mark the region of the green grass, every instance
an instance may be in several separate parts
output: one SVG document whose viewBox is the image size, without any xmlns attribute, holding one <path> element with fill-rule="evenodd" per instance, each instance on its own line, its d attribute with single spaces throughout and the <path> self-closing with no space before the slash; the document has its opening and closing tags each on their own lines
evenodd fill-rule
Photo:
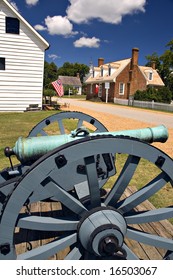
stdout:
<svg viewBox="0 0 173 280">
<path fill-rule="evenodd" d="M 7 146 L 14 147 L 15 143 L 20 136 L 27 137 L 31 129 L 38 123 L 45 118 L 51 115 L 56 113 L 58 111 L 42 111 L 38 112 L 16 113 L 0 113 L 0 121 L 1 125 L 0 132 L 0 170 L 9 166 L 9 161 L 4 155 L 4 148 Z M 131 186 L 134 186 L 139 189 L 144 186 L 158 174 L 159 170 L 152 164 L 143 159 L 141 159 L 140 163 L 137 168 L 137 170 L 130 183 Z M 170 205 L 173 205 L 173 189 L 171 185 L 167 184 L 164 188 L 155 195 L 149 199 L 156 208 L 163 207 Z M 106 183 L 106 188 L 111 188 L 118 175 L 121 171 L 127 157 L 126 155 L 117 154 L 116 157 L 116 167 L 117 171 L 116 175 L 109 179 L 107 185 Z M 68 133 L 76 128 L 76 121 L 67 120 L 65 121 L 66 133 Z M 49 131 L 46 131 L 50 134 L 57 134 L 57 126 L 54 124 L 49 126 Z M 12 160 L 15 165 L 17 161 L 14 156 Z"/>
</svg>

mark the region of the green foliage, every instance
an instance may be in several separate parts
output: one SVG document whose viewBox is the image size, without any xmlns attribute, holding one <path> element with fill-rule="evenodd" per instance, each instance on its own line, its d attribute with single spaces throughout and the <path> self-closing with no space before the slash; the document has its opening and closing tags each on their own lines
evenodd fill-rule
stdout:
<svg viewBox="0 0 173 280">
<path fill-rule="evenodd" d="M 163 88 L 156 89 L 152 88 L 148 88 L 148 89 L 143 91 L 137 90 L 135 94 L 134 95 L 134 100 L 146 101 L 150 101 L 154 100 L 155 102 L 166 103 L 170 104 L 172 98 L 172 94 L 170 90 L 166 87 L 161 87 Z"/>
<path fill-rule="evenodd" d="M 58 70 L 57 66 L 53 62 L 49 64 L 49 63 L 45 61 L 44 68 L 44 89 L 52 89 L 52 84 L 50 83 L 54 81 L 57 80 L 58 74 Z"/>
<path fill-rule="evenodd" d="M 165 46 L 168 47 L 169 47 L 160 57 L 156 52 L 151 55 L 146 56 L 146 58 L 148 61 L 146 65 L 147 66 L 151 66 L 152 62 L 154 61 L 156 65 L 156 68 L 163 81 L 164 82 L 166 87 L 172 92 L 172 100 L 173 98 L 173 40 L 172 40 Z"/>
<path fill-rule="evenodd" d="M 77 89 L 74 88 L 70 86 L 66 85 L 65 87 L 64 85 L 64 95 L 69 95 L 69 89 L 71 91 L 70 94 L 71 95 L 76 95 L 77 93 Z"/>
<path fill-rule="evenodd" d="M 83 79 L 86 74 L 88 74 L 89 70 L 89 67 L 87 65 L 83 64 L 76 63 L 72 64 L 74 63 L 65 62 L 62 67 L 61 66 L 58 70 L 58 75 L 67 76 L 71 76 L 76 77 L 79 72 L 80 79 L 83 84 Z"/>
</svg>

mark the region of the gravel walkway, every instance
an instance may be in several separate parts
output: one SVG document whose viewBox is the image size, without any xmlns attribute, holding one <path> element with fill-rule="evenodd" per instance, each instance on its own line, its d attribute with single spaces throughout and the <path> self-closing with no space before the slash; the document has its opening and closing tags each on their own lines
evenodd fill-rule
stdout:
<svg viewBox="0 0 173 280">
<path fill-rule="evenodd" d="M 154 145 L 166 153 L 173 158 L 173 114 L 160 112 L 152 112 L 148 110 L 133 108 L 102 103 L 97 103 L 86 101 L 67 98 L 61 98 L 63 99 L 58 101 L 61 103 L 65 103 L 65 102 L 70 104 L 70 108 L 64 108 L 64 110 L 79 111 L 90 115 L 96 118 L 106 126 L 109 131 L 116 131 L 130 129 L 136 129 L 155 126 L 163 124 L 168 128 L 169 138 L 166 143 L 155 143 Z"/>
</svg>

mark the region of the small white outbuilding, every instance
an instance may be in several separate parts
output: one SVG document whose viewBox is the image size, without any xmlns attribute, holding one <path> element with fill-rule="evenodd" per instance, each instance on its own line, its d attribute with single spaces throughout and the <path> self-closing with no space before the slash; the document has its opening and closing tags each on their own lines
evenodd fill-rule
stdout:
<svg viewBox="0 0 173 280">
<path fill-rule="evenodd" d="M 37 105 L 41 110 L 42 106 L 43 83 L 44 65 L 45 50 L 49 48 L 49 44 L 19 13 L 7 0 L 0 0 L 0 111 L 25 111 L 31 105 Z"/>
</svg>

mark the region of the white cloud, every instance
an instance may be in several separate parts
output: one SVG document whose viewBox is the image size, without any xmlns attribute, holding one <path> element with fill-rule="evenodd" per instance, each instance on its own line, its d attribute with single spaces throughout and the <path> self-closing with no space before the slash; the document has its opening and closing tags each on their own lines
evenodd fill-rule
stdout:
<svg viewBox="0 0 173 280">
<path fill-rule="evenodd" d="M 42 25 L 38 24 L 34 26 L 35 29 L 39 31 L 43 31 L 48 29 Z"/>
<path fill-rule="evenodd" d="M 99 48 L 100 44 L 100 39 L 99 39 L 95 37 L 90 38 L 82 37 L 81 38 L 77 40 L 73 43 L 75 47 L 79 48 L 83 47 L 94 48 Z"/>
<path fill-rule="evenodd" d="M 58 59 L 56 58 L 60 58 L 60 56 L 58 56 L 55 54 L 49 54 L 48 57 L 53 60 Z"/>
<path fill-rule="evenodd" d="M 86 23 L 93 19 L 98 19 L 104 22 L 108 23 L 117 24 L 121 22 L 123 16 L 130 14 L 132 14 L 138 12 L 145 12 L 145 8 L 144 7 L 147 1 L 145 0 L 137 0 L 133 1 L 127 0 L 106 0 L 108 1 L 102 0 L 97 1 L 89 0 L 69 0 L 71 4 L 66 10 L 68 19 L 76 23 Z"/>
<path fill-rule="evenodd" d="M 36 5 L 39 1 L 40 0 L 26 0 L 26 4 L 32 6 Z"/>
<path fill-rule="evenodd" d="M 48 16 L 47 17 L 45 20 L 45 23 L 47 27 L 49 34 L 54 35 L 59 35 L 68 36 L 72 34 L 73 34 L 73 26 L 70 22 L 67 17 L 57 16 L 52 17 Z"/>
<path fill-rule="evenodd" d="M 18 11 L 19 11 L 19 10 L 16 3 L 13 1 L 9 1 L 12 6 Z"/>
</svg>

